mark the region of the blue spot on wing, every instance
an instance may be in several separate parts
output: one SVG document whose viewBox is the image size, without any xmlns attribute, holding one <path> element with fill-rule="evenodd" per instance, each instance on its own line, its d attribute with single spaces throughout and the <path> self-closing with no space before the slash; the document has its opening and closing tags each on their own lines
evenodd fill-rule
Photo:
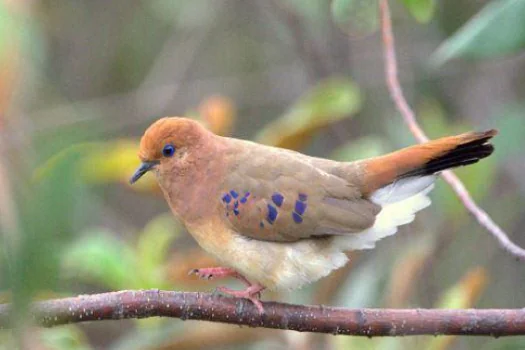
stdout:
<svg viewBox="0 0 525 350">
<path fill-rule="evenodd" d="M 278 206 L 278 207 L 282 207 L 281 206 L 283 202 L 284 198 L 281 194 L 276 192 L 276 193 L 273 194 L 271 198 L 274 204 Z"/>
<path fill-rule="evenodd" d="M 245 192 L 244 196 L 240 199 L 240 203 L 244 204 L 245 203 L 247 202 L 247 198 L 250 196 L 250 192 Z"/>
<path fill-rule="evenodd" d="M 231 199 L 231 198 L 230 194 L 226 194 L 222 197 L 222 201 L 226 203 L 230 203 Z"/>
<path fill-rule="evenodd" d="M 301 216 L 295 212 L 293 212 L 292 215 L 292 217 L 295 223 L 300 224 L 303 220 Z"/>
<path fill-rule="evenodd" d="M 237 209 L 233 209 L 233 213 L 237 216 L 239 215 L 239 210 Z"/>
<path fill-rule="evenodd" d="M 230 192 L 231 196 L 235 199 L 238 198 L 238 194 L 235 190 L 231 190 Z"/>
<path fill-rule="evenodd" d="M 300 201 L 304 202 L 306 201 L 308 196 L 306 194 L 300 193 L 299 193 L 298 197 Z"/>
<path fill-rule="evenodd" d="M 276 208 L 270 204 L 267 205 L 268 209 L 267 221 L 271 224 L 273 224 L 275 221 L 277 217 L 278 213 Z"/>
<path fill-rule="evenodd" d="M 234 203 L 234 208 L 237 209 L 239 205 L 239 202 L 236 200 Z"/>
<path fill-rule="evenodd" d="M 296 201 L 295 204 L 295 212 L 300 215 L 303 215 L 306 209 L 307 205 L 305 202 L 300 201 Z"/>
</svg>

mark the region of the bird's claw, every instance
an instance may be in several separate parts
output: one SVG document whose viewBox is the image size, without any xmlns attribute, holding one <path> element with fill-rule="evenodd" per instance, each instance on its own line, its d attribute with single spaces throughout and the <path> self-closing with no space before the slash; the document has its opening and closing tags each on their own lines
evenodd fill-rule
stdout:
<svg viewBox="0 0 525 350">
<path fill-rule="evenodd" d="M 214 277 L 213 273 L 204 272 L 199 269 L 193 269 L 188 272 L 188 275 L 197 275 L 199 278 L 204 279 L 210 280 Z"/>
<path fill-rule="evenodd" d="M 217 287 L 215 290 L 224 294 L 239 298 L 246 299 L 250 300 L 258 310 L 259 314 L 264 314 L 264 307 L 259 299 L 262 291 L 264 287 L 257 285 L 252 285 L 244 290 L 237 291 L 239 290 L 233 290 L 229 288 L 225 287 Z"/>
<path fill-rule="evenodd" d="M 253 284 L 233 269 L 224 267 L 212 267 L 208 268 L 193 269 L 188 272 L 188 275 L 196 275 L 202 279 L 206 279 L 232 277 L 236 278 L 243 282 L 246 285 L 246 289 L 238 291 L 225 287 L 217 287 L 212 294 L 220 293 L 250 300 L 257 308 L 260 314 L 265 313 L 262 304 L 259 299 L 261 297 L 261 293 L 264 288 L 261 284 Z"/>
</svg>

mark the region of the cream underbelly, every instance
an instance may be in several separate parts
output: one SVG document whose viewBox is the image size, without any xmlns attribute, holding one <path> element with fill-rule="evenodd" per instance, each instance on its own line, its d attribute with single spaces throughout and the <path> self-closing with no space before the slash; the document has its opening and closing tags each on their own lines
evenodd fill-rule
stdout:
<svg viewBox="0 0 525 350">
<path fill-rule="evenodd" d="M 236 269 L 252 281 L 260 283 L 268 288 L 294 289 L 315 281 L 327 275 L 333 270 L 344 266 L 348 260 L 346 255 L 333 247 L 334 240 L 330 238 L 319 240 L 304 240 L 292 243 L 282 243 L 252 240 L 237 235 L 231 242 L 229 246 L 228 260 L 222 260 Z"/>
<path fill-rule="evenodd" d="M 344 266 L 348 260 L 347 256 L 334 246 L 335 240 L 331 238 L 312 240 L 303 240 L 291 243 L 281 243 L 249 239 L 228 230 L 219 233 L 216 225 L 214 230 L 205 235 L 206 227 L 188 228 L 201 247 L 218 258 L 223 263 L 237 270 L 252 282 L 257 282 L 270 289 L 294 289 L 315 281 L 327 275 L 333 270 Z"/>
</svg>

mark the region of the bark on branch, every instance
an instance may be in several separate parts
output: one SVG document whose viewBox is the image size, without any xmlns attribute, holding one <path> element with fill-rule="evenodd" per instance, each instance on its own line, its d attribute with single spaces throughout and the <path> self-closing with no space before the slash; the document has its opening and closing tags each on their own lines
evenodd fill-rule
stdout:
<svg viewBox="0 0 525 350">
<path fill-rule="evenodd" d="M 45 327 L 98 320 L 116 320 L 128 318 L 167 317 L 208 321 L 277 329 L 284 329 L 308 332 L 354 335 L 371 337 L 376 336 L 432 335 L 472 335 L 495 336 L 525 335 L 525 309 L 448 310 L 444 309 L 351 309 L 320 306 L 296 305 L 272 302 L 264 302 L 265 313 L 261 316 L 250 301 L 211 294 L 152 290 L 134 291 L 133 290 L 82 296 L 38 302 L 32 305 L 31 312 L 35 323 Z M 10 304 L 2 304 L 0 308 L 0 328 L 9 328 Z"/>
</svg>

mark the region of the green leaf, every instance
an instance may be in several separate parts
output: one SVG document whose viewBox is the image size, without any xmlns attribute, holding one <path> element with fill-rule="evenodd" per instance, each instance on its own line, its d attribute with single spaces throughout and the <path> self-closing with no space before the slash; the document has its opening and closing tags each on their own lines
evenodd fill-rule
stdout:
<svg viewBox="0 0 525 350">
<path fill-rule="evenodd" d="M 356 85 L 349 79 L 337 78 L 327 80 L 323 81 L 302 97 L 285 115 L 270 123 L 256 136 L 256 140 L 261 143 L 292 149 L 299 149 L 309 142 L 316 132 L 332 123 L 349 117 L 356 113 L 361 107 L 362 100 L 360 91 Z"/>
<path fill-rule="evenodd" d="M 85 232 L 86 237 L 75 242 L 68 250 L 63 258 L 63 263 L 67 274 L 91 282 L 96 282 L 112 290 L 140 288 L 140 284 L 136 271 L 136 260 L 134 257 L 133 251 L 122 242 L 114 238 L 114 234 L 103 230 L 97 231 Z"/>
<path fill-rule="evenodd" d="M 416 20 L 421 23 L 425 23 L 429 22 L 432 18 L 435 11 L 435 0 L 401 0 Z"/>
<path fill-rule="evenodd" d="M 373 33 L 379 28 L 378 7 L 378 0 L 333 0 L 331 6 L 331 11 L 334 21 L 339 27 L 343 31 L 348 34 L 355 35 L 364 35 Z"/>
<path fill-rule="evenodd" d="M 525 1 L 521 0 L 500 0 L 491 2 L 484 7 L 474 18 L 470 20 L 451 37 L 446 40 L 436 51 L 432 56 L 430 61 L 433 66 L 439 66 L 454 58 L 465 57 L 477 59 L 494 57 L 506 55 L 518 52 L 525 47 L 525 31 L 521 30 L 523 27 L 523 20 L 525 17 Z"/>
</svg>

